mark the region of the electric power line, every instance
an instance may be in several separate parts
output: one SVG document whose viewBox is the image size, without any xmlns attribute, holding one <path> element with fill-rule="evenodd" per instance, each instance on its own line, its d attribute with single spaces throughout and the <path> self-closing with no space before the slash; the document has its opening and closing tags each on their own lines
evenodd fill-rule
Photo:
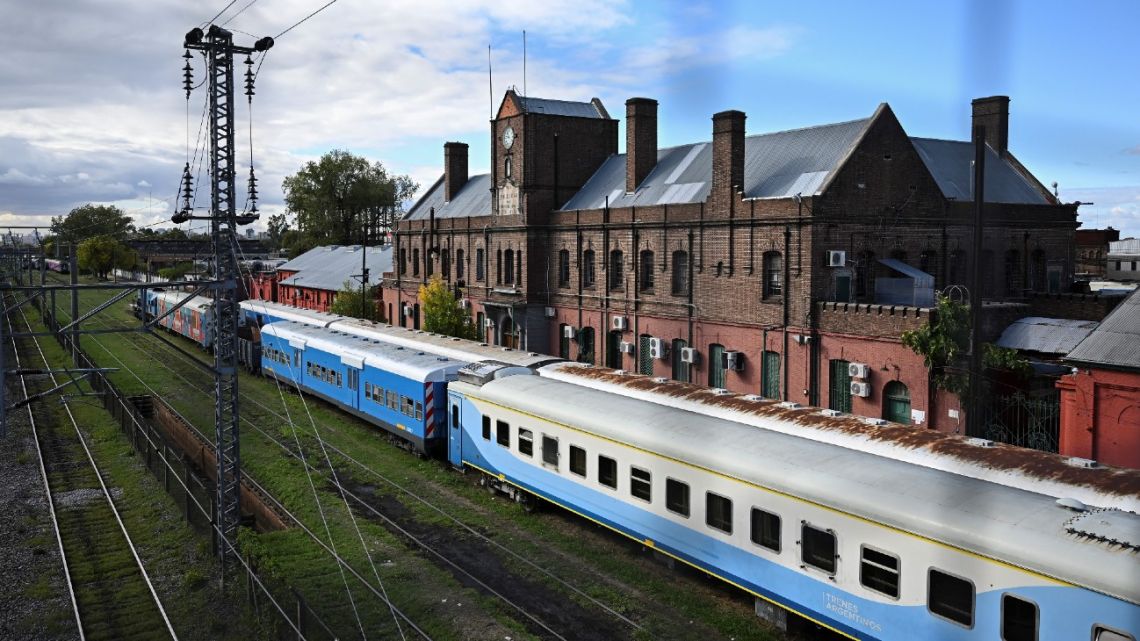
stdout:
<svg viewBox="0 0 1140 641">
<path fill-rule="evenodd" d="M 329 2 L 288 28 L 283 31 L 274 37 L 275 40 L 280 38 L 301 24 L 305 22 L 322 11 L 336 2 L 338 0 L 330 0 Z"/>
</svg>

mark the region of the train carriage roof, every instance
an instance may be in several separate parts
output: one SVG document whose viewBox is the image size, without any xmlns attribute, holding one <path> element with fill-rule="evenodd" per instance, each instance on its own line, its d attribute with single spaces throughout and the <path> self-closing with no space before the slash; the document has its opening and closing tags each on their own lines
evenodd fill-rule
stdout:
<svg viewBox="0 0 1140 641">
<path fill-rule="evenodd" d="M 349 364 L 360 363 L 405 378 L 420 382 L 442 381 L 454 378 L 457 371 L 464 363 L 444 356 L 376 341 L 291 321 L 280 321 L 264 326 L 261 331 L 263 336 L 271 336 L 288 341 L 295 346 L 304 345 L 341 358 L 342 363 Z"/>
<path fill-rule="evenodd" d="M 1116 510 L 1075 512 L 1058 505 L 1053 497 L 824 443 L 539 376 L 511 376 L 490 381 L 479 388 L 459 383 L 457 387 L 494 403 L 751 484 L 761 486 L 1059 579 L 1140 604 L 1140 559 L 1134 546 L 1140 545 L 1140 515 Z M 1103 515 L 1110 515 L 1117 544 L 1097 541 L 1088 531 Z M 1086 527 L 1077 522 L 1088 518 Z"/>
<path fill-rule="evenodd" d="M 165 302 L 168 307 L 174 306 L 193 295 L 189 292 L 162 290 L 148 290 L 148 293 L 156 300 L 161 300 Z M 212 300 L 206 295 L 200 294 L 195 296 L 192 300 L 183 305 L 181 309 L 188 309 L 203 312 L 209 311 L 212 307 Z"/>
<path fill-rule="evenodd" d="M 290 306 L 267 301 L 249 299 L 240 303 L 240 308 L 245 312 L 250 312 L 264 314 L 279 320 L 288 320 L 325 327 L 331 323 L 344 317 L 338 315 L 320 311 Z"/>
</svg>

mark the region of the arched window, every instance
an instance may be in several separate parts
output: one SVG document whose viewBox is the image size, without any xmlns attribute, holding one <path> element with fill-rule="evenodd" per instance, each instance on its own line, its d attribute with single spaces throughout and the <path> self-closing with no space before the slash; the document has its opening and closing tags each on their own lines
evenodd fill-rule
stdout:
<svg viewBox="0 0 1140 641">
<path fill-rule="evenodd" d="M 1015 249 L 1011 249 L 1006 252 L 1004 261 L 1005 291 L 1006 296 L 1016 296 L 1020 294 L 1021 284 L 1021 264 L 1019 252 Z"/>
<path fill-rule="evenodd" d="M 582 286 L 586 288 L 592 288 L 595 284 L 596 277 L 595 266 L 595 253 L 593 249 L 588 249 L 583 252 L 582 277 Z"/>
<path fill-rule="evenodd" d="M 559 287 L 566 288 L 570 287 L 570 252 L 566 249 L 559 250 L 558 275 L 558 283 Z"/>
<path fill-rule="evenodd" d="M 501 248 L 496 251 L 496 284 L 503 284 L 503 252 Z"/>
<path fill-rule="evenodd" d="M 624 281 L 623 268 L 623 253 L 620 249 L 615 249 L 610 251 L 610 259 L 608 269 L 608 274 L 609 288 L 612 290 L 618 290 L 622 289 Z"/>
<path fill-rule="evenodd" d="M 652 291 L 654 286 L 654 252 L 651 250 L 642 250 L 640 253 L 639 280 L 640 291 Z"/>
<path fill-rule="evenodd" d="M 1044 250 L 1037 248 L 1031 254 L 1030 279 L 1030 285 L 1032 290 L 1038 292 L 1046 291 L 1046 256 Z"/>
<path fill-rule="evenodd" d="M 485 250 L 482 248 L 477 248 L 476 259 L 476 280 L 482 282 L 485 278 Z"/>
<path fill-rule="evenodd" d="M 909 391 L 906 385 L 899 381 L 890 381 L 883 387 L 883 418 L 896 423 L 911 424 L 910 400 Z"/>
<path fill-rule="evenodd" d="M 682 382 L 690 382 L 690 364 L 682 360 L 682 350 L 687 347 L 687 342 L 682 339 L 674 339 L 671 346 L 672 372 L 672 379 Z"/>
<path fill-rule="evenodd" d="M 450 249 L 442 249 L 440 262 L 442 278 L 449 280 L 451 271 L 450 256 Z"/>
<path fill-rule="evenodd" d="M 465 257 L 465 253 L 463 249 L 457 249 L 455 257 L 455 271 L 457 280 L 462 280 L 465 276 L 465 266 L 464 261 Z"/>
<path fill-rule="evenodd" d="M 399 272 L 401 275 L 407 273 L 407 252 L 406 248 L 400 248 L 399 253 Z"/>
<path fill-rule="evenodd" d="M 594 364 L 594 329 L 591 327 L 584 327 L 579 331 L 578 346 L 578 362 Z"/>
<path fill-rule="evenodd" d="M 511 156 L 506 156 L 504 163 L 504 175 L 507 179 L 512 177 L 512 160 Z"/>
<path fill-rule="evenodd" d="M 413 260 L 412 267 L 414 276 L 418 276 L 420 272 L 420 252 L 419 248 L 413 248 Z"/>
<path fill-rule="evenodd" d="M 967 259 L 965 250 L 957 249 L 950 253 L 948 265 L 948 285 L 966 285 L 966 271 Z"/>
<path fill-rule="evenodd" d="M 689 257 L 687 252 L 683 250 L 677 250 L 672 253 L 672 268 L 671 291 L 673 295 L 687 295 L 689 292 Z"/>
<path fill-rule="evenodd" d="M 874 292 L 874 273 L 876 262 L 875 253 L 869 250 L 865 250 L 859 253 L 856 266 L 857 271 L 856 294 L 859 297 L 866 297 L 873 296 Z"/>
<path fill-rule="evenodd" d="M 777 297 L 782 295 L 782 280 L 783 262 L 781 252 L 773 251 L 768 251 L 763 254 L 763 272 L 764 276 L 763 293 L 763 298 Z"/>
<path fill-rule="evenodd" d="M 514 251 L 511 249 L 507 249 L 503 254 L 503 259 L 505 271 L 502 282 L 506 284 L 512 284 L 514 281 L 514 269 L 515 265 L 514 256 Z"/>
</svg>

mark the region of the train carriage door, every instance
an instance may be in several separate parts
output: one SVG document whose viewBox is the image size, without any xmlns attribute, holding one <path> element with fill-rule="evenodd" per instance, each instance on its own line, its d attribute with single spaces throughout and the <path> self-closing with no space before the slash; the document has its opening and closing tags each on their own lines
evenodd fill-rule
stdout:
<svg viewBox="0 0 1140 641">
<path fill-rule="evenodd" d="M 462 396 L 455 392 L 448 392 L 447 428 L 448 436 L 448 461 L 457 468 L 462 468 L 462 445 L 463 433 L 461 428 L 462 422 Z"/>
</svg>

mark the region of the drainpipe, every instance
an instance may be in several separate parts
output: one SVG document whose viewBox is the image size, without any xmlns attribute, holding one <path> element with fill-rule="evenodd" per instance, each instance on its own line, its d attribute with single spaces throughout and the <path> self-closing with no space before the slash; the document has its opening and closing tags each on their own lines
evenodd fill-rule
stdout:
<svg viewBox="0 0 1140 641">
<path fill-rule="evenodd" d="M 735 227 L 735 204 L 737 200 L 737 193 L 739 189 L 739 185 L 734 185 L 732 191 L 730 199 L 728 230 L 728 276 L 734 275 L 735 243 L 735 237 L 734 233 Z"/>
<path fill-rule="evenodd" d="M 783 320 L 783 346 L 782 350 L 783 370 L 783 388 L 780 400 L 788 400 L 789 370 L 789 337 L 788 326 L 790 318 L 790 311 L 789 302 L 791 298 L 791 290 L 789 278 L 790 273 L 788 255 L 790 248 L 791 231 L 789 226 L 785 226 L 784 235 L 783 285 L 784 287 L 782 304 Z"/>
<path fill-rule="evenodd" d="M 578 295 L 577 298 L 578 316 L 577 323 L 578 331 L 581 332 L 583 320 L 583 285 L 582 281 L 583 271 L 583 241 L 580 220 L 580 209 L 576 213 L 575 227 L 576 235 L 576 252 L 578 268 L 577 291 Z M 581 337 L 579 333 L 578 340 L 578 358 L 581 359 Z"/>
</svg>

